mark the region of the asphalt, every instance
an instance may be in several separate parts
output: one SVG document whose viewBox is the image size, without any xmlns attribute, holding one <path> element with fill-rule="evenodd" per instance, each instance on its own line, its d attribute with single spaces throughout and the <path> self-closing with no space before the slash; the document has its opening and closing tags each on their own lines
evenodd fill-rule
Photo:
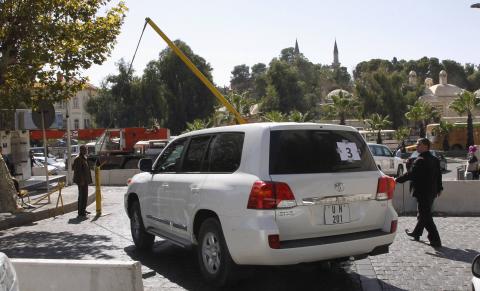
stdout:
<svg viewBox="0 0 480 291">
<path fill-rule="evenodd" d="M 50 204 L 47 198 L 41 199 L 47 193 L 45 189 L 38 191 L 29 190 L 30 196 L 30 202 L 28 202 L 28 198 L 24 198 L 24 202 L 28 204 L 14 213 L 0 213 L 0 230 L 4 230 L 10 228 L 30 224 L 37 221 L 75 211 L 77 210 L 78 189 L 76 185 L 72 185 L 61 188 L 61 194 L 63 201 L 63 208 L 61 205 L 59 198 L 59 191 L 56 191 L 50 195 Z M 95 186 L 89 186 L 87 206 L 96 201 L 95 200 Z M 20 199 L 18 199 L 18 203 L 20 206 Z"/>
</svg>

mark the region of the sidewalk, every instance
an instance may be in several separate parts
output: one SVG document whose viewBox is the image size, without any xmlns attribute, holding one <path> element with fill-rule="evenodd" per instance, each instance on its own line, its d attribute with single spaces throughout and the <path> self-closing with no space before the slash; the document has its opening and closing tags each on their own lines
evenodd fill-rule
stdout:
<svg viewBox="0 0 480 291">
<path fill-rule="evenodd" d="M 10 213 L 0 213 L 0 230 L 16 227 L 58 215 L 62 215 L 64 213 L 72 212 L 77 210 L 78 189 L 76 185 L 71 185 L 61 189 L 64 207 L 62 212 L 61 204 L 59 201 L 59 206 L 56 210 L 56 205 L 59 194 L 58 191 L 50 195 L 51 199 L 49 204 L 47 198 L 32 206 L 35 208 L 25 209 L 21 212 L 12 214 Z M 87 203 L 89 205 L 95 201 L 95 186 L 89 186 L 88 193 L 89 193 Z M 39 193 L 34 193 L 30 196 L 31 204 L 37 199 L 46 193 L 46 190 Z M 24 198 L 24 202 L 28 202 L 27 198 Z"/>
</svg>

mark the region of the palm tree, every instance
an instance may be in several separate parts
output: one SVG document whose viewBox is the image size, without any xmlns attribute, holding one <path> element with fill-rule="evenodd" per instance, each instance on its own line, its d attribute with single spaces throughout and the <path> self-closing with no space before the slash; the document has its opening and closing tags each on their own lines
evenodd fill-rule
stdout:
<svg viewBox="0 0 480 291">
<path fill-rule="evenodd" d="M 445 121 L 440 121 L 439 126 L 434 128 L 433 131 L 434 134 L 441 135 L 443 136 L 443 149 L 444 151 L 448 151 L 450 149 L 449 140 L 449 134 L 450 132 L 453 128 L 453 124 L 449 123 Z"/>
<path fill-rule="evenodd" d="M 413 105 L 409 105 L 408 107 L 409 111 L 405 113 L 405 117 L 409 120 L 414 122 L 416 124 L 420 123 L 419 130 L 420 128 L 420 137 L 424 137 L 425 135 L 425 121 L 428 117 L 428 111 L 427 113 L 428 108 L 425 103 L 425 102 L 420 101 L 416 101 Z"/>
<path fill-rule="evenodd" d="M 187 122 L 187 127 L 184 133 L 196 130 L 198 130 L 210 127 L 211 121 L 209 120 L 196 119 L 191 123 Z"/>
<path fill-rule="evenodd" d="M 298 122 L 306 122 L 311 120 L 309 112 L 305 113 L 301 113 L 300 111 L 294 110 L 295 111 L 291 111 L 289 115 L 286 118 L 289 120 L 287 121 Z"/>
<path fill-rule="evenodd" d="M 405 140 L 410 136 L 410 128 L 406 127 L 401 127 L 397 129 L 394 134 L 395 139 L 399 141 L 399 146 L 405 144 Z"/>
<path fill-rule="evenodd" d="M 459 93 L 457 98 L 450 104 L 449 108 L 453 109 L 457 113 L 462 117 L 466 112 L 467 116 L 467 139 L 466 148 L 474 144 L 473 125 L 472 112 L 476 107 L 480 106 L 480 99 L 476 97 L 474 93 L 465 90 Z"/>
<path fill-rule="evenodd" d="M 384 117 L 378 113 L 370 114 L 370 118 L 365 120 L 365 121 L 370 127 L 372 131 L 377 131 L 377 144 L 382 144 L 381 131 L 383 129 L 384 129 L 390 125 L 391 125 L 391 122 L 388 115 Z"/>
<path fill-rule="evenodd" d="M 248 97 L 249 92 L 247 91 L 240 93 L 240 94 L 234 91 L 230 91 L 225 97 L 232 106 L 240 115 L 244 117 L 250 115 L 250 108 L 256 101 Z M 219 105 L 214 112 L 212 118 L 214 125 L 218 125 L 231 124 L 235 123 L 236 118 L 233 114 L 226 109 L 223 105 Z"/>
<path fill-rule="evenodd" d="M 346 118 L 350 116 L 358 115 L 360 106 L 360 102 L 356 99 L 350 96 L 346 96 L 340 91 L 337 95 L 333 95 L 332 98 L 333 103 L 326 105 L 325 110 L 326 115 L 330 118 L 340 118 L 340 125 L 345 125 Z"/>
<path fill-rule="evenodd" d="M 282 122 L 287 121 L 287 117 L 282 113 L 278 111 L 270 111 L 266 113 L 265 113 L 263 117 L 264 120 L 270 122 Z"/>
</svg>

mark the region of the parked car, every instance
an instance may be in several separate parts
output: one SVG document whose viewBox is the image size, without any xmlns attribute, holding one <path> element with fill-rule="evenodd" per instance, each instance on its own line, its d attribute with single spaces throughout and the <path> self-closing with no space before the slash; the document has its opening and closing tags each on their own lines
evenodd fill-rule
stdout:
<svg viewBox="0 0 480 291">
<path fill-rule="evenodd" d="M 475 291 L 479 291 L 480 289 L 480 255 L 477 255 L 475 259 L 473 260 L 472 265 L 472 272 L 473 276 L 472 281 L 472 290 Z"/>
<path fill-rule="evenodd" d="M 150 159 L 141 159 L 138 166 L 142 172 L 131 178 L 124 200 L 125 209 L 130 219 L 133 241 L 138 249 L 149 250 L 152 246 L 157 235 L 185 248 L 195 246 L 201 273 L 210 284 L 222 285 L 229 281 L 236 265 L 284 265 L 337 259 L 358 258 L 387 253 L 396 233 L 397 215 L 391 202 L 395 185 L 394 179 L 379 171 L 365 141 L 353 127 L 307 123 L 258 123 L 214 128 L 190 132 L 179 136 L 168 145 L 154 162 Z"/>
<path fill-rule="evenodd" d="M 52 158 L 48 157 L 50 158 L 47 158 L 47 164 L 51 166 L 53 166 L 59 170 L 65 170 L 65 162 Z M 45 157 L 41 156 L 34 156 L 34 160 L 37 160 L 39 163 L 44 164 L 45 160 Z"/>
<path fill-rule="evenodd" d="M 440 162 L 440 168 L 442 172 L 448 171 L 447 170 L 447 161 L 445 157 L 441 152 L 435 150 L 431 150 L 429 151 L 433 154 L 432 155 L 438 158 Z M 411 154 L 407 159 L 405 163 L 406 163 L 406 167 L 407 171 L 410 171 L 411 168 L 415 159 L 418 157 L 419 153 L 416 151 L 412 153 Z"/>
<path fill-rule="evenodd" d="M 35 158 L 33 162 L 32 169 L 32 175 L 35 176 L 44 176 L 45 174 L 45 170 L 43 161 L 41 161 Z M 51 165 L 47 165 L 47 167 L 49 175 L 57 175 L 58 173 L 58 169 L 54 166 Z"/>
<path fill-rule="evenodd" d="M 14 268 L 10 260 L 4 253 L 0 252 L 0 290 L 11 291 L 19 291 L 19 285 L 17 276 Z"/>
<path fill-rule="evenodd" d="M 367 143 L 369 148 L 372 153 L 378 168 L 383 172 L 388 175 L 394 175 L 399 176 L 403 174 L 405 169 L 404 160 L 394 155 L 387 146 L 380 144 Z"/>
</svg>

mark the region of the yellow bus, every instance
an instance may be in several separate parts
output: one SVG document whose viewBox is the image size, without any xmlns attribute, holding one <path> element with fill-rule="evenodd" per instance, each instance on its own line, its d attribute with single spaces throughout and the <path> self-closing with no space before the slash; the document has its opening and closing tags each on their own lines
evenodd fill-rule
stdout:
<svg viewBox="0 0 480 291">
<path fill-rule="evenodd" d="M 448 135 L 449 146 L 451 150 L 466 150 L 465 146 L 467 142 L 467 123 L 454 123 L 452 129 Z M 427 125 L 426 130 L 426 136 L 430 141 L 432 145 L 431 148 L 437 150 L 443 150 L 443 144 L 444 136 L 436 131 L 440 124 L 436 123 Z M 480 123 L 473 123 L 474 143 L 480 143 Z"/>
</svg>

